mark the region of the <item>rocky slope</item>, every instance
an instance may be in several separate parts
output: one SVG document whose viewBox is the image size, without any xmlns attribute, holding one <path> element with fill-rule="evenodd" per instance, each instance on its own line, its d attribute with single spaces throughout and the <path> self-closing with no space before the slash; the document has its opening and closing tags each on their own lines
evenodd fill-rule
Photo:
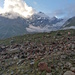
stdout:
<svg viewBox="0 0 75 75">
<path fill-rule="evenodd" d="M 0 50 L 3 50 L 0 53 L 0 75 L 75 75 L 75 30 L 62 30 L 60 31 L 48 33 L 32 34 L 31 36 L 30 34 L 23 36 L 14 37 L 9 39 L 3 40 L 0 41 L 1 45 L 0 46 Z"/>
</svg>

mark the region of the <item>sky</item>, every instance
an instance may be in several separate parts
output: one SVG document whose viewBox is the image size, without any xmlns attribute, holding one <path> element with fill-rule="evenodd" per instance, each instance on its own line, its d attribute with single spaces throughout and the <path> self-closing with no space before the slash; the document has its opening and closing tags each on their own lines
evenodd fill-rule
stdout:
<svg viewBox="0 0 75 75">
<path fill-rule="evenodd" d="M 28 6 L 33 7 L 31 8 L 38 12 L 40 11 L 45 13 L 50 16 L 55 16 L 62 17 L 67 16 L 65 17 L 70 16 L 74 16 L 75 14 L 75 0 L 24 0 L 24 1 Z M 0 7 L 4 8 L 3 7 L 4 3 L 4 0 L 0 0 Z M 15 1 L 16 1 L 17 0 L 15 0 Z"/>
<path fill-rule="evenodd" d="M 42 10 L 44 12 L 49 12 L 54 11 L 60 9 L 62 9 L 71 5 L 75 4 L 75 0 L 25 0 L 27 4 L 31 6 L 37 10 L 37 11 L 41 11 Z"/>
<path fill-rule="evenodd" d="M 74 12 L 75 14 L 75 7 L 74 9 L 75 5 L 75 0 L 25 0 L 27 4 L 31 6 L 36 10 L 39 12 L 40 11 L 41 11 L 51 16 L 56 15 L 60 17 L 67 16 L 75 15 Z M 72 9 L 71 10 L 71 8 L 72 8 Z M 72 11 L 72 12 L 71 13 L 71 11 Z"/>
</svg>

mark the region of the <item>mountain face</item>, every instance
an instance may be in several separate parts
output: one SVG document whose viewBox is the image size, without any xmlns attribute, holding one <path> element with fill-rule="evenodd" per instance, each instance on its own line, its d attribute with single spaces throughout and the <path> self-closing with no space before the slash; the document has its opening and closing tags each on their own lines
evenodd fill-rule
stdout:
<svg viewBox="0 0 75 75">
<path fill-rule="evenodd" d="M 33 30 L 34 33 L 36 30 L 36 33 L 38 29 L 38 32 L 41 28 L 41 31 L 39 32 L 47 31 L 45 30 L 52 31 L 50 29 L 54 30 L 51 28 L 53 28 L 53 24 L 55 24 L 62 21 L 64 19 L 58 19 L 55 17 L 51 18 L 44 14 L 45 13 L 40 12 L 38 13 L 33 15 L 29 18 L 24 18 L 17 15 L 14 15 L 13 13 L 13 15 L 9 13 L 8 13 L 4 15 L 0 14 L 0 39 L 8 38 L 13 36 L 20 35 L 21 35 L 32 32 L 31 30 L 30 32 L 27 28 L 31 27 L 31 29 Z"/>
<path fill-rule="evenodd" d="M 63 29 L 75 29 L 75 17 L 71 17 L 73 18 L 68 19 L 63 26 Z"/>
<path fill-rule="evenodd" d="M 14 18 L 16 19 L 11 19 L 4 17 L 0 16 L 0 37 L 1 39 L 11 37 L 17 35 L 19 35 L 23 34 L 27 32 L 25 28 L 27 27 L 25 26 L 29 26 L 28 25 L 25 19 L 24 19 L 20 17 Z"/>
<path fill-rule="evenodd" d="M 62 19 L 58 19 L 55 17 L 51 18 L 43 13 L 41 12 L 38 13 L 33 15 L 32 16 L 29 21 L 31 25 L 38 26 L 42 26 L 43 27 L 47 25 L 52 25 L 57 23 L 58 22 L 62 21 Z"/>
<path fill-rule="evenodd" d="M 43 13 L 42 12 L 40 12 L 31 16 L 31 18 L 29 18 L 28 23 L 29 23 L 29 27 L 26 28 L 26 29 L 28 32 L 49 32 L 54 30 L 58 30 L 61 27 L 61 25 L 60 26 L 58 26 L 59 24 L 58 23 L 62 22 L 63 21 L 63 19 L 59 19 L 54 16 L 54 17 L 50 18 L 50 17 Z M 58 24 L 58 25 L 57 24 Z M 62 24 L 63 25 L 63 24 Z"/>
</svg>

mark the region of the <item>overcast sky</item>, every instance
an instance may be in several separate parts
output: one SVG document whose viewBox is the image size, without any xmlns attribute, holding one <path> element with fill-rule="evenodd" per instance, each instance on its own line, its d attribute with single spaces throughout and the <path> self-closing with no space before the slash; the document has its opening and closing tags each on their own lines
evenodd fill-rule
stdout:
<svg viewBox="0 0 75 75">
<path fill-rule="evenodd" d="M 45 13 L 49 15 L 50 16 L 64 17 L 65 16 L 74 16 L 75 14 L 75 0 L 24 0 L 25 3 L 29 6 L 36 10 L 38 13 L 40 11 Z M 3 9 L 4 0 L 0 0 L 0 7 L 2 7 Z M 11 0 L 11 1 L 12 1 L 13 0 Z M 17 0 L 15 0 L 15 1 L 16 1 Z"/>
</svg>

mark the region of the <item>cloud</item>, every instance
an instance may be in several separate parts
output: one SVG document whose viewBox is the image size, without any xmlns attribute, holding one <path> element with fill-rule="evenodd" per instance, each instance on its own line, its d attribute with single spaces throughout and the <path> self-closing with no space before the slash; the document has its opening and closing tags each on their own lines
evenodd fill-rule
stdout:
<svg viewBox="0 0 75 75">
<path fill-rule="evenodd" d="M 51 18 L 55 16 L 55 17 L 60 18 L 62 18 L 65 12 L 62 10 L 56 10 L 54 11 L 46 14 L 50 16 L 48 17 L 52 17 Z"/>
<path fill-rule="evenodd" d="M 47 25 L 43 27 L 38 26 L 28 25 L 30 26 L 25 29 L 29 32 L 48 32 L 57 30 L 63 25 L 65 21 L 63 22 L 62 22 L 52 25 L 53 26 Z"/>
<path fill-rule="evenodd" d="M 30 26 L 25 29 L 29 32 L 49 32 L 50 31 L 49 27 L 51 26 L 47 26 L 49 25 L 42 27 L 38 26 L 28 25 Z"/>
<path fill-rule="evenodd" d="M 4 7 L 2 9 L 0 6 L 0 11 L 1 15 L 3 13 L 16 13 L 24 17 L 28 17 L 34 14 L 34 12 L 35 12 L 33 8 L 27 5 L 24 0 L 5 0 L 4 3 Z"/>
<path fill-rule="evenodd" d="M 64 17 L 69 18 L 75 16 L 75 8 L 74 10 L 75 4 L 71 4 L 73 5 L 68 5 L 68 6 L 62 9 L 59 9 L 49 13 L 47 14 L 51 17 L 56 16 L 59 18 L 66 18 Z"/>
</svg>

